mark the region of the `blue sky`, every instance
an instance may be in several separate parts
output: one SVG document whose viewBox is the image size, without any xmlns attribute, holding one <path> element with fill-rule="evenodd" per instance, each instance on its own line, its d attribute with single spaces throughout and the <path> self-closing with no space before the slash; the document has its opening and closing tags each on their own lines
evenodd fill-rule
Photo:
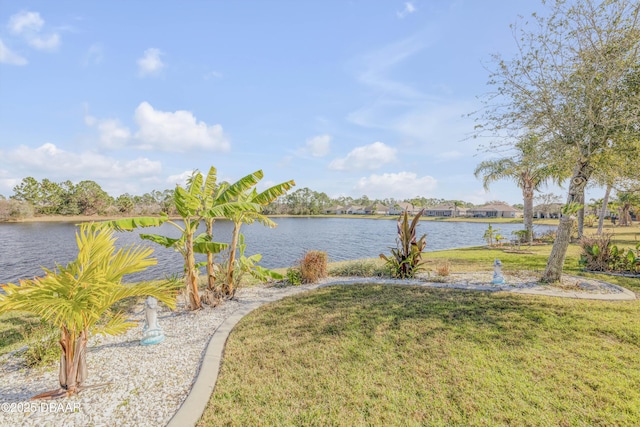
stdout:
<svg viewBox="0 0 640 427">
<path fill-rule="evenodd" d="M 469 138 L 475 122 L 466 115 L 481 107 L 478 97 L 490 90 L 486 85 L 491 54 L 499 52 L 510 57 L 515 47 L 508 25 L 542 7 L 537 0 L 490 0 L 342 1 L 153 1 L 113 2 L 0 0 L 0 194 L 7 196 L 25 176 L 63 181 L 94 180 L 113 196 L 172 188 L 194 169 L 205 171 L 214 164 L 222 179 L 234 180 L 257 169 L 265 170 L 264 186 L 294 178 L 298 186 L 337 195 L 407 198 L 417 196 L 460 199 L 475 203 L 497 199 L 520 204 L 521 194 L 512 182 L 496 183 L 488 194 L 473 174 L 474 167 L 488 155 L 477 150 L 478 142 Z"/>
</svg>

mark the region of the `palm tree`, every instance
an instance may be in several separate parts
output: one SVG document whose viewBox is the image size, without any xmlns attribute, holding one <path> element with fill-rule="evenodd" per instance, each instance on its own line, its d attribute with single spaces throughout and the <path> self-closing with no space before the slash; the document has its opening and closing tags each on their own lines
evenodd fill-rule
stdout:
<svg viewBox="0 0 640 427">
<path fill-rule="evenodd" d="M 58 265 L 54 270 L 44 269 L 45 277 L 19 281 L 19 285 L 9 284 L 4 287 L 5 294 L 0 293 L 0 313 L 8 311 L 20 311 L 32 313 L 58 328 L 61 334 L 60 345 L 62 350 L 59 375 L 60 389 L 40 394 L 33 398 L 53 398 L 73 395 L 85 388 L 84 382 L 88 375 L 86 362 L 87 342 L 91 334 L 119 334 L 137 325 L 127 321 L 125 313 L 121 311 L 114 312 L 110 309 L 118 301 L 131 297 L 152 296 L 173 309 L 176 303 L 176 287 L 169 281 L 122 284 L 123 275 L 139 272 L 157 263 L 151 256 L 153 249 L 133 246 L 116 250 L 114 232 L 91 223 L 81 225 L 76 237 L 79 252 L 76 259 L 65 266 Z"/>
<path fill-rule="evenodd" d="M 454 202 L 453 200 L 454 214 L 454 218 L 457 217 L 458 217 L 458 208 L 463 206 L 463 202 L 459 201 L 460 200 L 455 200 Z"/>
<path fill-rule="evenodd" d="M 484 188 L 488 191 L 490 183 L 504 179 L 513 179 L 522 192 L 524 205 L 524 225 L 528 235 L 528 240 L 531 244 L 533 237 L 533 206 L 534 192 L 539 190 L 541 186 L 551 179 L 559 183 L 565 178 L 566 172 L 563 168 L 553 164 L 547 164 L 539 153 L 538 138 L 530 134 L 516 144 L 517 154 L 513 157 L 502 158 L 497 160 L 489 160 L 481 162 L 474 171 L 476 177 L 482 176 Z"/>
</svg>

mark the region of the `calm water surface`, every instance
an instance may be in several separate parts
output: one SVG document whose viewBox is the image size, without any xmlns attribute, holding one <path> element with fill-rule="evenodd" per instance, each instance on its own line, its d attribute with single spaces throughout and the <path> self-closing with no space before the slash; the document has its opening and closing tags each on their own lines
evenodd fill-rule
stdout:
<svg viewBox="0 0 640 427">
<path fill-rule="evenodd" d="M 277 218 L 278 228 L 270 229 L 259 224 L 247 225 L 241 227 L 247 244 L 247 256 L 258 252 L 264 256 L 260 265 L 269 268 L 292 266 L 308 250 L 322 250 L 327 252 L 331 261 L 338 261 L 372 257 L 376 257 L 381 253 L 388 253 L 390 248 L 395 246 L 396 221 L 355 218 Z M 31 278 L 42 274 L 41 266 L 53 268 L 56 262 L 63 265 L 76 258 L 77 252 L 75 237 L 76 226 L 72 223 L 0 223 L 0 283 L 15 282 L 21 278 Z M 431 251 L 481 245 L 485 243 L 482 237 L 488 225 L 481 223 L 428 222 L 420 222 L 418 234 L 427 233 L 427 251 Z M 140 244 L 154 248 L 154 255 L 158 260 L 158 264 L 139 274 L 130 276 L 131 280 L 153 279 L 182 271 L 182 258 L 179 253 L 139 238 L 138 233 L 153 233 L 176 237 L 180 234 L 171 224 L 165 224 L 161 227 L 118 233 L 117 246 Z M 233 225 L 227 221 L 216 221 L 214 228 L 214 240 L 229 243 Z M 523 228 L 522 224 L 497 224 L 503 237 L 511 238 L 511 232 Z M 535 232 L 540 232 L 550 227 L 540 226 Z"/>
</svg>

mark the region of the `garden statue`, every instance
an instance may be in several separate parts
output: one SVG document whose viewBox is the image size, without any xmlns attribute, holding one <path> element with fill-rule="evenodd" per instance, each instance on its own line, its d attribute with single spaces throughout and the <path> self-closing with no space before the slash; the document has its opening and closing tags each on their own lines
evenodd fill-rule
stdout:
<svg viewBox="0 0 640 427">
<path fill-rule="evenodd" d="M 141 341 L 141 345 L 148 345 L 157 344 L 163 341 L 165 337 L 164 336 L 161 328 L 159 327 L 157 319 L 158 303 L 154 297 L 149 296 L 145 302 L 145 324 L 143 328 L 143 337 Z"/>
<path fill-rule="evenodd" d="M 504 284 L 505 282 L 504 278 L 501 271 L 502 264 L 500 260 L 496 259 L 494 262 L 494 273 L 493 277 L 492 284 Z"/>
</svg>

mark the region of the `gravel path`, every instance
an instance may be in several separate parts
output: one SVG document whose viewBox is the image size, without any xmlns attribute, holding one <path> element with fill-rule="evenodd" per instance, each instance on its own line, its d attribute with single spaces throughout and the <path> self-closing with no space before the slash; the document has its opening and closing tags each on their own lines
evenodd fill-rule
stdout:
<svg viewBox="0 0 640 427">
<path fill-rule="evenodd" d="M 143 320 L 142 309 L 131 317 L 141 324 L 120 336 L 94 337 L 89 341 L 88 362 L 89 377 L 86 385 L 108 384 L 101 389 L 84 391 L 74 397 L 52 401 L 28 401 L 31 396 L 58 387 L 57 366 L 45 368 L 29 369 L 22 367 L 20 355 L 6 355 L 0 359 L 0 426 L 165 426 L 186 398 L 197 375 L 201 358 L 212 335 L 227 317 L 247 303 L 293 295 L 311 289 L 332 284 L 368 283 L 401 284 L 481 290 L 524 290 L 536 287 L 534 274 L 505 275 L 508 285 L 490 285 L 491 272 L 470 274 L 453 274 L 439 283 L 427 282 L 423 279 L 404 281 L 375 278 L 329 278 L 319 284 L 294 287 L 260 287 L 240 289 L 237 300 L 228 301 L 216 308 L 208 308 L 192 313 L 179 309 L 175 312 L 166 310 L 159 312 L 159 322 L 167 339 L 159 345 L 145 346 L 139 345 Z M 579 291 L 600 294 L 614 294 L 622 291 L 618 287 L 589 279 L 569 278 L 567 282 L 567 292 Z"/>
</svg>

